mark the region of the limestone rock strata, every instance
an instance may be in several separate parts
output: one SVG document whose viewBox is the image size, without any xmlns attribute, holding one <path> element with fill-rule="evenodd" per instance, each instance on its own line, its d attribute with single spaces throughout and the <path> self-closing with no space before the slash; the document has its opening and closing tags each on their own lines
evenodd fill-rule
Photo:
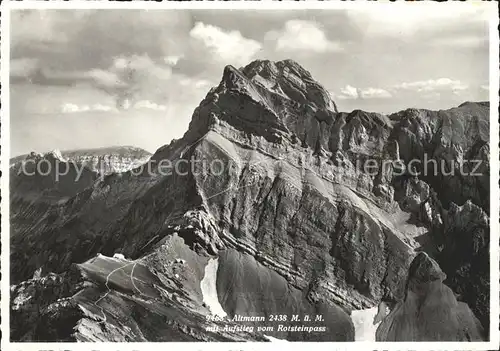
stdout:
<svg viewBox="0 0 500 351">
<path fill-rule="evenodd" d="M 256 339 L 259 334 L 204 334 L 196 325 L 211 312 L 204 304 L 200 283 L 209 259 L 218 258 L 217 296 L 228 317 L 239 314 L 326 314 L 329 333 L 313 336 L 309 333 L 283 332 L 268 335 L 293 340 L 353 340 L 353 326 L 348 316 L 350 311 L 373 307 L 381 301 L 407 301 L 405 284 L 410 263 L 418 251 L 427 251 L 439 260 L 456 291 L 464 291 L 462 298 L 486 324 L 487 298 L 473 303 L 473 291 L 487 297 L 488 270 L 477 261 L 489 241 L 488 204 L 489 156 L 488 152 L 489 104 L 469 103 L 446 111 L 406 110 L 388 116 L 361 111 L 339 112 L 327 91 L 293 60 L 278 61 L 256 61 L 241 69 L 227 66 L 219 85 L 211 89 L 195 110 L 186 135 L 157 150 L 143 168 L 153 171 L 113 173 L 89 182 L 65 201 L 41 206 L 33 213 L 27 210 L 12 213 L 20 229 L 11 238 L 11 281 L 18 285 L 33 277 L 34 272 L 63 274 L 76 264 L 90 285 L 77 295 L 68 292 L 66 307 L 72 312 L 83 309 L 114 332 L 101 334 L 90 320 L 80 317 L 81 340 L 120 339 L 128 335 L 135 340 Z M 447 167 L 460 168 L 466 158 L 481 158 L 481 176 L 453 175 L 414 175 L 410 171 L 423 171 L 411 160 L 423 161 L 428 154 Z M 440 261 L 472 243 L 476 248 L 473 257 L 465 256 L 464 261 L 448 267 Z M 112 283 L 103 278 L 120 266 L 114 261 L 97 255 L 113 256 L 118 251 L 134 263 L 112 274 Z M 461 207 L 478 225 L 453 220 Z M 131 267 L 136 267 L 146 285 L 134 288 Z M 176 172 L 162 173 L 159 165 L 164 159 L 178 166 Z M 93 304 L 108 288 L 111 292 L 101 299 L 104 313 Z M 478 273 L 478 280 L 469 284 L 465 278 Z M 122 317 L 108 320 L 106 310 Z M 460 244 L 454 247 L 452 237 L 460 236 Z M 387 338 L 398 338 L 400 334 L 391 332 Z M 169 326 L 159 330 L 153 323 Z M 186 265 L 172 265 L 178 259 Z M 366 168 L 368 161 L 377 167 Z"/>
<path fill-rule="evenodd" d="M 62 156 L 68 160 L 80 164 L 82 164 L 95 171 L 101 174 L 121 173 L 139 167 L 148 161 L 151 155 L 148 151 L 140 148 L 129 146 L 125 146 L 121 147 L 113 147 L 96 149 L 80 150 L 63 151 Z"/>
</svg>

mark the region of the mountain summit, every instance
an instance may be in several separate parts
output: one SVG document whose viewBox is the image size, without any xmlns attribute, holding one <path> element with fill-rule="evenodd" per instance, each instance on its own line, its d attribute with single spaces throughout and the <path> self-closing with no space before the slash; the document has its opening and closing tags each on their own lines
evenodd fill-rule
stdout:
<svg viewBox="0 0 500 351">
<path fill-rule="evenodd" d="M 453 330 L 444 334 L 451 342 L 467 328 L 476 325 L 467 303 L 487 331 L 488 327 L 489 235 L 489 105 L 470 103 L 449 110 L 435 111 L 410 109 L 387 116 L 358 110 L 340 113 L 326 90 L 302 66 L 291 60 L 275 62 L 258 60 L 241 69 L 227 66 L 218 86 L 211 89 L 195 110 L 185 136 L 157 150 L 138 172 L 113 173 L 96 180 L 63 203 L 49 204 L 35 214 L 11 206 L 11 220 L 21 224 L 12 228 L 11 238 L 12 326 L 14 340 L 145 341 L 221 341 L 264 340 L 269 337 L 291 340 L 348 341 L 359 337 L 351 318 L 352 311 L 368 310 L 385 300 L 396 306 L 408 302 L 407 276 L 416 274 L 410 263 L 421 250 L 433 256 L 448 278 L 438 284 L 448 284 L 463 300 L 462 315 L 471 319 L 451 326 Z M 421 340 L 442 334 L 389 333 L 385 337 L 401 340 Z M 430 157 L 449 172 L 436 168 L 424 170 L 425 157 Z M 293 317 L 322 316 L 301 327 Z M 472 167 L 463 160 L 480 160 L 476 176 L 470 175 Z M 446 259 L 472 245 L 475 249 L 451 261 Z M 395 321 L 406 310 L 399 309 L 385 318 Z M 161 167 L 165 162 L 175 166 L 167 172 Z M 264 332 L 256 329 L 261 325 L 270 326 Z M 472 335 L 482 338 L 479 328 Z M 464 221 L 454 220 L 459 213 Z"/>
</svg>

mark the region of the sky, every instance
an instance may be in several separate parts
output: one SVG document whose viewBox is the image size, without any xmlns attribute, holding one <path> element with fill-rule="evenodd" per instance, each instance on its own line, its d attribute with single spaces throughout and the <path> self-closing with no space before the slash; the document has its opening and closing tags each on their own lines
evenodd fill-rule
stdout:
<svg viewBox="0 0 500 351">
<path fill-rule="evenodd" d="M 330 92 L 340 111 L 364 110 L 390 114 L 409 107 L 436 109 L 446 109 L 467 101 L 488 100 L 488 15 L 488 8 L 481 6 L 448 6 L 443 2 L 433 11 L 422 7 L 375 7 L 344 10 L 123 10 L 13 10 L 11 14 L 10 48 L 11 136 L 11 157 L 34 151 L 39 152 L 120 145 L 131 145 L 141 147 L 151 152 L 185 133 L 194 110 L 212 86 L 218 85 L 225 66 L 229 64 L 239 68 L 256 59 L 294 59 Z"/>
</svg>

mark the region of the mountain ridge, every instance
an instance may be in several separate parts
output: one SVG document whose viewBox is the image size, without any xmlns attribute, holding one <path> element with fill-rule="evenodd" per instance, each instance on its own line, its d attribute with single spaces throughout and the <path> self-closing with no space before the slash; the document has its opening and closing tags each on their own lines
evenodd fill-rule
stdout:
<svg viewBox="0 0 500 351">
<path fill-rule="evenodd" d="M 101 319 L 112 330 L 124 323 L 134 330 L 133 340 L 165 340 L 164 332 L 176 334 L 174 338 L 224 338 L 232 341 L 240 335 L 203 334 L 197 321 L 211 311 L 204 304 L 200 286 L 207 260 L 218 258 L 216 282 L 219 303 L 231 319 L 235 315 L 302 313 L 328 311 L 327 327 L 343 331 L 336 335 L 278 332 L 269 335 L 293 340 L 353 340 L 354 332 L 349 311 L 374 307 L 381 300 L 400 301 L 405 297 L 404 281 L 411 263 L 419 250 L 430 250 L 434 256 L 451 255 L 469 244 L 468 228 L 462 224 L 450 226 L 449 218 L 458 212 L 447 204 L 458 203 L 465 217 L 477 222 L 477 213 L 486 213 L 488 174 L 476 180 L 460 176 L 410 177 L 408 165 L 411 159 L 421 160 L 427 152 L 446 164 L 470 154 L 486 160 L 482 170 L 489 172 L 489 151 L 486 129 L 490 127 L 487 107 L 481 104 L 471 104 L 445 111 L 407 109 L 389 117 L 356 110 L 350 113 L 339 112 L 325 89 L 294 61 L 257 61 L 240 70 L 228 65 L 218 86 L 211 89 L 195 110 L 188 130 L 182 138 L 158 149 L 146 163 L 148 170 L 110 174 L 93 182 L 64 203 L 46 208 L 38 214 L 38 225 L 13 234 L 11 244 L 11 280 L 20 286 L 36 272 L 45 276 L 52 273 L 75 276 L 89 286 L 65 297 L 74 307 L 89 310 L 93 318 L 82 317 L 89 326 Z M 467 283 L 467 264 L 484 278 L 490 274 L 478 257 L 487 256 L 489 232 L 484 231 L 474 236 L 477 247 L 470 262 L 460 262 L 446 271 L 452 288 L 462 290 L 487 331 L 486 303 L 489 291 L 482 280 Z M 174 304 L 186 317 L 181 324 L 156 330 L 149 338 L 142 334 L 152 328 L 142 317 L 136 320 L 127 316 L 129 304 L 138 305 L 142 297 L 122 274 L 140 264 L 144 281 L 153 283 L 154 307 L 144 309 L 144 317 L 159 309 L 163 318 L 171 321 L 174 311 L 164 309 L 164 304 Z M 123 269 L 115 278 L 116 289 L 109 289 L 105 297 L 95 298 L 113 271 L 113 267 Z M 175 172 L 164 176 L 158 172 L 161 160 L 168 160 L 180 166 Z M 224 171 L 217 175 L 194 161 L 221 162 Z M 374 160 L 379 167 L 375 175 L 357 166 L 359 161 Z M 95 301 L 101 302 L 123 317 L 115 322 Z M 30 307 L 17 306 L 18 319 L 31 318 Z M 451 245 L 447 232 L 465 232 L 463 238 Z M 75 338 L 106 339 L 105 335 L 92 335 L 91 328 Z M 381 163 L 385 158 L 403 162 L 401 175 L 395 165 Z M 118 258 L 111 258 L 117 251 L 130 259 L 121 266 Z M 481 301 L 473 304 L 473 291 L 480 291 Z M 49 315 L 57 322 L 66 312 Z M 17 335 L 30 334 L 19 324 Z M 227 285 L 231 276 L 238 282 L 233 288 Z M 53 301 L 42 302 L 54 310 Z M 179 265 L 177 259 L 187 261 Z"/>
<path fill-rule="evenodd" d="M 150 152 L 138 147 L 127 145 L 121 146 L 110 146 L 95 148 L 88 148 L 64 150 L 55 149 L 44 153 L 40 153 L 33 151 L 29 153 L 16 156 L 11 158 L 9 161 L 11 167 L 19 162 L 36 157 L 55 157 L 61 160 L 66 161 L 81 162 L 81 158 L 86 156 L 89 157 L 111 157 L 115 156 L 124 157 L 130 157 L 134 159 L 147 159 L 151 154 Z"/>
</svg>

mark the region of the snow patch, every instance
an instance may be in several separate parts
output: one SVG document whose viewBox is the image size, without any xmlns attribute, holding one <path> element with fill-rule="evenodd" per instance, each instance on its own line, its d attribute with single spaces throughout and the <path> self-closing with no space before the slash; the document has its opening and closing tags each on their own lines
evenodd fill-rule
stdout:
<svg viewBox="0 0 500 351">
<path fill-rule="evenodd" d="M 373 307 L 373 308 L 361 310 L 356 310 L 352 311 L 351 316 L 354 325 L 355 331 L 355 341 L 376 341 L 376 332 L 377 328 L 380 323 L 374 324 L 374 320 L 378 312 L 378 307 Z"/>
<path fill-rule="evenodd" d="M 266 335 L 263 336 L 269 340 L 269 341 L 274 342 L 288 342 L 288 340 L 280 339 L 270 336 Z"/>
<path fill-rule="evenodd" d="M 212 314 L 222 317 L 228 316 L 223 309 L 218 299 L 217 292 L 216 284 L 218 265 L 218 258 L 210 260 L 205 268 L 205 274 L 200 284 L 201 289 L 203 298 L 203 302 L 207 305 L 210 310 Z"/>
<path fill-rule="evenodd" d="M 55 149 L 48 153 L 48 154 L 52 155 L 52 156 L 60 161 L 66 162 L 67 161 L 62 155 L 61 151 L 59 149 Z"/>
<path fill-rule="evenodd" d="M 115 253 L 113 256 L 113 258 L 124 260 L 126 260 L 126 259 L 123 254 L 119 253 Z"/>
</svg>

